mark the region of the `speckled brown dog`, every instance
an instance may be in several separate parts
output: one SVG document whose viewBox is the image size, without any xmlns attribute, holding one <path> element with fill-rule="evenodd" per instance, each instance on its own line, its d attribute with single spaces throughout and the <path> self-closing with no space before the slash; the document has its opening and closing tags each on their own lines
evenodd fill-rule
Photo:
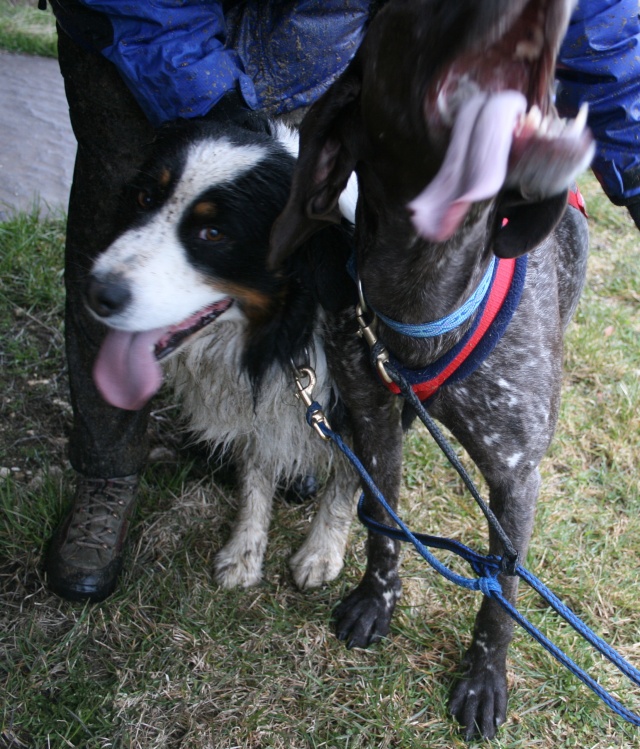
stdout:
<svg viewBox="0 0 640 749">
<path fill-rule="evenodd" d="M 360 193 L 356 214 L 357 271 L 368 307 L 393 320 L 409 324 L 445 319 L 471 296 L 495 258 L 514 258 L 529 253 L 526 279 L 518 307 L 502 339 L 472 375 L 442 387 L 428 402 L 429 411 L 453 432 L 482 472 L 489 486 L 491 506 L 523 559 L 529 543 L 540 482 L 539 464 L 551 441 L 556 422 L 561 384 L 563 332 L 577 304 L 584 280 L 588 239 L 585 219 L 579 211 L 566 207 L 567 189 L 576 174 L 588 165 L 594 148 L 582 116 L 572 123 L 556 118 L 550 94 L 556 53 L 573 6 L 572 0 L 392 0 L 376 16 L 361 47 L 347 71 L 308 114 L 301 128 L 301 152 L 291 198 L 272 235 L 272 262 L 277 264 L 322 221 L 336 218 L 338 197 L 352 171 L 357 173 Z M 326 354 L 352 419 L 357 453 L 391 504 L 396 505 L 400 485 L 402 430 L 396 399 L 380 382 L 369 363 L 368 351 L 357 335 L 353 312 L 335 316 Z M 450 708 L 470 735 L 493 736 L 507 714 L 506 656 L 513 625 L 496 603 L 484 598 L 476 620 L 473 640 L 463 660 L 464 674 L 453 690 Z M 386 635 L 400 589 L 397 543 L 370 533 L 367 568 L 362 580 L 336 610 L 337 634 L 351 646 L 364 647 Z M 409 369 L 425 368 L 458 344 L 475 323 L 473 314 L 448 332 L 428 338 L 408 337 L 378 319 L 378 335 L 389 351 Z M 502 578 L 505 595 L 514 600 L 517 580 Z M 386 522 L 373 500 L 367 498 L 366 513 Z M 491 533 L 491 553 L 503 552 Z"/>
</svg>

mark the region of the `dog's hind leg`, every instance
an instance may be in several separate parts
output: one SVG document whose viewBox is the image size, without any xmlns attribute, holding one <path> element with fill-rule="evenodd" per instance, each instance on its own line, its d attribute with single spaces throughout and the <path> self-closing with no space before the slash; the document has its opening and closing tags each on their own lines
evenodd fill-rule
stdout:
<svg viewBox="0 0 640 749">
<path fill-rule="evenodd" d="M 290 566 L 296 584 L 301 590 L 319 586 L 336 578 L 342 569 L 346 545 L 355 508 L 354 496 L 359 484 L 357 477 L 342 455 L 337 455 L 330 477 L 320 496 L 318 508 L 305 541 L 290 561 Z"/>
<path fill-rule="evenodd" d="M 463 672 L 452 692 L 448 708 L 464 728 L 467 740 L 478 734 L 486 738 L 492 738 L 506 717 L 507 698 L 506 660 L 508 647 L 513 635 L 513 621 L 497 603 L 485 597 L 476 618 L 472 642 L 462 661 Z M 536 500 L 540 483 L 539 471 L 536 467 L 526 476 L 519 475 L 517 482 L 506 478 L 490 492 L 491 506 L 501 525 L 518 551 L 520 560 L 524 559 L 533 527 Z M 511 602 L 515 602 L 518 584 L 518 577 L 500 576 L 504 596 Z M 490 554 L 502 555 L 503 549 L 495 534 L 490 532 Z"/>
<path fill-rule="evenodd" d="M 214 564 L 216 582 L 226 588 L 241 586 L 248 587 L 258 583 L 262 575 L 262 565 L 266 547 L 276 481 L 270 476 L 256 462 L 241 454 L 239 459 L 238 472 L 240 483 L 239 489 L 240 503 L 236 520 L 229 540 L 216 556 Z"/>
</svg>

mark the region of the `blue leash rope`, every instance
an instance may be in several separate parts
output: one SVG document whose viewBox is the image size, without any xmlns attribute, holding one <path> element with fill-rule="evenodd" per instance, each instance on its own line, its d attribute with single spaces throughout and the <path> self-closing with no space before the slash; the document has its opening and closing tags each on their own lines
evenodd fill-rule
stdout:
<svg viewBox="0 0 640 749">
<path fill-rule="evenodd" d="M 358 517 L 368 529 L 399 541 L 410 541 L 431 567 L 451 582 L 469 590 L 477 590 L 496 601 L 511 617 L 555 658 L 587 686 L 612 710 L 629 723 L 640 728 L 640 716 L 626 708 L 531 623 L 504 597 L 498 575 L 503 572 L 517 576 L 539 594 L 554 610 L 564 620 L 633 683 L 640 687 L 640 671 L 631 665 L 614 649 L 597 635 L 568 607 L 534 575 L 517 563 L 517 554 L 510 543 L 505 548 L 513 550 L 516 559 L 480 554 L 455 540 L 418 533 L 413 533 L 390 506 L 361 462 L 341 437 L 330 428 L 326 422 L 317 418 L 322 412 L 320 405 L 315 400 L 308 406 L 306 416 L 308 424 L 319 430 L 339 448 L 353 465 L 367 489 L 398 527 L 394 528 L 373 519 L 364 513 L 364 492 L 358 502 Z M 416 409 L 419 416 L 449 460 L 451 455 L 455 457 L 454 467 L 458 470 L 459 460 L 408 384 L 387 365 L 389 373 L 401 390 L 404 396 Z M 456 574 L 432 554 L 427 547 L 449 551 L 467 561 L 478 577 L 471 578 Z M 508 539 L 489 509 L 488 520 L 496 531 L 499 527 L 503 537 Z M 466 486 L 472 479 L 463 476 Z M 474 485 L 473 494 L 479 496 Z M 481 499 L 483 509 L 488 508 Z"/>
</svg>

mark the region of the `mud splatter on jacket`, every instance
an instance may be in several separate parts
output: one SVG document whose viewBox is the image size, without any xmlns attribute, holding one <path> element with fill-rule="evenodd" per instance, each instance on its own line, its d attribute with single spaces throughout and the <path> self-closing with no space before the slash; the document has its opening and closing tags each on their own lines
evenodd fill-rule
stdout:
<svg viewBox="0 0 640 749">
<path fill-rule="evenodd" d="M 237 89 L 250 107 L 263 109 L 272 114 L 285 113 L 314 102 L 342 72 L 360 44 L 372 0 L 247 0 L 243 2 L 204 0 L 50 0 L 61 26 L 79 43 L 101 53 L 114 63 L 153 125 L 177 118 L 205 115 L 227 90 Z M 593 169 L 611 200 L 619 205 L 640 200 L 640 26 L 637 0 L 580 0 L 559 57 L 557 105 L 564 115 L 575 114 L 583 100 L 590 104 L 589 122 L 599 143 Z"/>
<path fill-rule="evenodd" d="M 342 72 L 359 46 L 368 17 L 371 0 L 280 0 L 276 2 L 195 0 L 50 0 L 61 27 L 79 44 L 102 54 L 115 65 L 150 121 L 155 125 L 177 118 L 205 115 L 228 90 L 237 89 L 250 107 L 264 109 L 272 114 L 288 112 L 314 102 Z"/>
</svg>

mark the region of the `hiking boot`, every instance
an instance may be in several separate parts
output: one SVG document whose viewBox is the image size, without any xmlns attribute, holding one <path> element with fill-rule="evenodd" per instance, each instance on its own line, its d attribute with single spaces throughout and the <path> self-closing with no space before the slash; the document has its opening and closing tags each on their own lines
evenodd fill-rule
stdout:
<svg viewBox="0 0 640 749">
<path fill-rule="evenodd" d="M 138 475 L 109 479 L 98 479 L 78 475 L 74 502 L 70 512 L 54 534 L 48 552 L 45 564 L 50 589 L 63 598 L 75 601 L 88 600 L 94 602 L 103 600 L 114 591 L 123 561 L 123 553 L 130 520 L 135 506 L 138 484 Z"/>
</svg>

